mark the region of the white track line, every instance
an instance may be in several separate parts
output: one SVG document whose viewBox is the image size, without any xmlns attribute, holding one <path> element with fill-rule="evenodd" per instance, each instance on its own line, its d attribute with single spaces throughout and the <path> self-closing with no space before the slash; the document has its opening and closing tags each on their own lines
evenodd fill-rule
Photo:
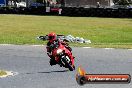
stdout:
<svg viewBox="0 0 132 88">
<path fill-rule="evenodd" d="M 106 50 L 112 49 L 116 49 L 114 48 L 102 48 L 104 49 L 108 49 Z"/>
<path fill-rule="evenodd" d="M 91 47 L 82 47 L 85 48 L 93 48 Z"/>
<path fill-rule="evenodd" d="M 132 49 L 128 49 L 128 50 L 132 50 Z"/>
<path fill-rule="evenodd" d="M 9 44 L 0 44 L 0 46 L 45 46 L 43 45 L 28 45 L 24 44 L 26 45 L 21 45 Z"/>
<path fill-rule="evenodd" d="M 30 45 L 33 46 L 45 46 L 43 45 Z"/>
<path fill-rule="evenodd" d="M 2 46 L 10 46 L 14 44 L 12 44 L 0 44 Z"/>
<path fill-rule="evenodd" d="M 0 46 L 23 46 L 23 45 L 19 45 L 11 44 L 0 44 Z M 25 45 L 26 46 L 31 46 L 35 47 L 46 46 L 44 45 Z M 114 48 L 99 48 L 101 49 L 105 49 L 109 50 L 112 49 L 116 49 Z M 93 48 L 94 47 L 81 47 L 87 49 Z M 126 49 L 128 50 L 132 50 L 132 49 Z"/>
</svg>

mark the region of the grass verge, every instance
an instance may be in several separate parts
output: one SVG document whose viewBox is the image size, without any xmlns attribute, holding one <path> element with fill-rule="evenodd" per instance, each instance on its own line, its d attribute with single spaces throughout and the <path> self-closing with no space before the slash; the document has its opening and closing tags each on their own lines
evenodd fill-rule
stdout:
<svg viewBox="0 0 132 88">
<path fill-rule="evenodd" d="M 6 71 L 0 70 L 0 77 L 7 75 Z"/>
<path fill-rule="evenodd" d="M 93 42 L 90 44 L 84 44 L 70 43 L 70 45 L 75 46 L 81 46 L 100 47 L 120 48 L 132 48 L 132 19 L 122 18 L 106 18 L 86 17 L 71 17 L 51 16 L 41 16 L 23 15 L 0 15 L 0 44 L 44 44 L 42 43 L 46 44 L 46 42 L 36 40 L 35 38 L 40 35 L 45 35 L 49 33 L 50 32 L 55 32 L 58 34 L 62 34 L 66 35 L 70 34 L 76 37 L 82 37 L 85 39 L 89 39 Z"/>
</svg>

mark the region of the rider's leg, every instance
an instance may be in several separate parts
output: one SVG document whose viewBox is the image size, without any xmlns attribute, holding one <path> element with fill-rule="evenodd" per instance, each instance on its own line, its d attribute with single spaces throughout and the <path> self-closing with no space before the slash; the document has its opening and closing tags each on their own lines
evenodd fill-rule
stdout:
<svg viewBox="0 0 132 88">
<path fill-rule="evenodd" d="M 50 58 L 51 58 L 49 62 L 51 66 L 54 65 L 58 64 L 57 63 L 55 60 L 54 56 L 50 56 Z"/>
</svg>

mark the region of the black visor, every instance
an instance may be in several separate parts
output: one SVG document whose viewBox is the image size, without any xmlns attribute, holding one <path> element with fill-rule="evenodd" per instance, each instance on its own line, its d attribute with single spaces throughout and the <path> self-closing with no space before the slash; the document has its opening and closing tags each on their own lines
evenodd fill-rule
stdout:
<svg viewBox="0 0 132 88">
<path fill-rule="evenodd" d="M 49 40 L 51 40 L 55 38 L 55 36 L 49 36 Z"/>
</svg>

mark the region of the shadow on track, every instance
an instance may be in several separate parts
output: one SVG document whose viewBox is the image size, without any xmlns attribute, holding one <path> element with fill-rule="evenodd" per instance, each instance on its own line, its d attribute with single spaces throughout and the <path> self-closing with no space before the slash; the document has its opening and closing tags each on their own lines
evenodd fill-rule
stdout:
<svg viewBox="0 0 132 88">
<path fill-rule="evenodd" d="M 33 73 L 25 73 L 28 74 L 36 74 L 37 73 L 42 74 L 49 73 L 47 74 L 52 73 L 59 73 L 68 72 L 70 70 L 63 70 L 59 71 L 46 71 Z"/>
<path fill-rule="evenodd" d="M 51 71 L 47 72 L 49 71 L 45 72 L 37 72 L 40 73 L 54 73 L 58 72 L 56 73 L 68 72 L 70 70 L 64 70 L 60 71 Z"/>
</svg>

